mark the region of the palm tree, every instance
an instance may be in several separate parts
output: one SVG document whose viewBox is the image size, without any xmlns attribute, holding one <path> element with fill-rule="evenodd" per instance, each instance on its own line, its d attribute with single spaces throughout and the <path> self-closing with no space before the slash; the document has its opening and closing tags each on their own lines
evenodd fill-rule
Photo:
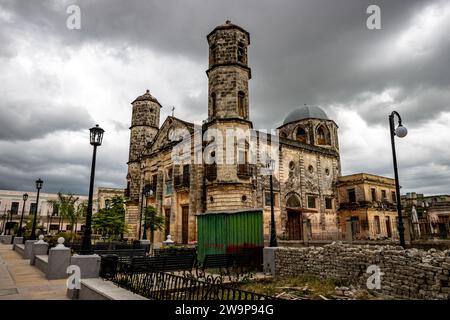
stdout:
<svg viewBox="0 0 450 320">
<path fill-rule="evenodd" d="M 73 233 L 73 228 L 77 221 L 79 212 L 75 208 L 75 204 L 80 198 L 76 197 L 71 193 L 69 193 L 66 195 L 58 191 L 58 198 L 55 200 L 50 200 L 49 203 L 58 208 L 59 214 L 62 220 L 67 219 L 69 220 L 70 231 Z"/>
<path fill-rule="evenodd" d="M 76 232 L 76 227 L 78 223 L 78 220 L 81 219 L 86 216 L 87 210 L 88 201 L 86 200 L 82 200 L 84 201 L 79 202 L 76 208 L 75 214 L 76 212 L 75 219 L 75 230 Z"/>
</svg>

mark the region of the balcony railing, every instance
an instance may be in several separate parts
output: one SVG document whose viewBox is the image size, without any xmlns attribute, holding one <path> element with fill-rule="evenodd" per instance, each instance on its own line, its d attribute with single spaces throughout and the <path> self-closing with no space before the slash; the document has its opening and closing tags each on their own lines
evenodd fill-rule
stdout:
<svg viewBox="0 0 450 320">
<path fill-rule="evenodd" d="M 339 205 L 341 209 L 347 209 L 368 208 L 379 208 L 385 210 L 391 211 L 395 211 L 396 209 L 396 205 L 395 203 L 384 201 L 386 202 L 376 201 L 368 201 L 360 200 L 362 201 L 352 202 L 341 202 Z"/>
<path fill-rule="evenodd" d="M 214 164 L 206 164 L 205 167 L 205 173 L 207 180 L 212 181 L 216 179 L 217 177 L 217 167 L 216 163 L 212 163 Z"/>
<path fill-rule="evenodd" d="M 239 178 L 243 178 L 246 179 L 252 177 L 254 170 L 254 166 L 250 164 L 238 164 L 237 167 L 237 174 Z"/>
<path fill-rule="evenodd" d="M 184 174 L 182 175 L 176 175 L 174 178 L 174 184 L 175 188 L 181 188 L 186 187 L 184 188 L 189 188 L 190 184 L 190 174 Z"/>
</svg>

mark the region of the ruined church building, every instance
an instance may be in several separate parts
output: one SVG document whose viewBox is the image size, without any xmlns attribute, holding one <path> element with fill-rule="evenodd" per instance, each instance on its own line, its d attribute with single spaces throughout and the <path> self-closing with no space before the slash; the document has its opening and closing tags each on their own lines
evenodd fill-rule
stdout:
<svg viewBox="0 0 450 320">
<path fill-rule="evenodd" d="M 214 212 L 230 212 L 252 209 L 263 209 L 265 239 L 269 238 L 270 224 L 270 200 L 269 177 L 260 170 L 265 164 L 249 162 L 248 145 L 235 145 L 236 163 L 228 165 L 225 161 L 215 163 L 195 162 L 194 148 L 189 149 L 189 161 L 175 164 L 171 153 L 181 143 L 172 139 L 173 131 L 181 129 L 190 134 L 193 142 L 196 126 L 203 132 L 212 128 L 222 132 L 224 137 L 227 129 L 253 129 L 253 124 L 249 117 L 249 90 L 248 83 L 251 78 L 251 70 L 248 63 L 249 32 L 227 20 L 207 35 L 209 47 L 209 67 L 206 72 L 208 79 L 208 117 L 200 127 L 169 115 L 160 127 L 160 110 L 162 106 L 148 90 L 132 102 L 132 114 L 126 194 L 130 200 L 127 204 L 126 221 L 130 225 L 128 237 L 137 238 L 141 204 L 154 206 L 159 214 L 165 217 L 165 230 L 157 235 L 155 241 L 162 241 L 169 233 L 177 243 L 188 243 L 196 240 L 196 215 Z M 315 233 L 336 233 L 339 222 L 336 215 L 337 199 L 336 185 L 341 171 L 338 140 L 338 126 L 317 106 L 302 106 L 288 114 L 276 131 L 279 141 L 277 148 L 277 166 L 273 176 L 274 184 L 274 208 L 278 235 L 291 240 L 301 240 Z M 204 142 L 200 149 L 214 157 L 217 150 L 212 152 Z M 149 197 L 142 197 L 143 186 L 149 186 L 152 191 Z M 256 143 L 257 148 L 262 148 L 260 138 Z"/>
</svg>

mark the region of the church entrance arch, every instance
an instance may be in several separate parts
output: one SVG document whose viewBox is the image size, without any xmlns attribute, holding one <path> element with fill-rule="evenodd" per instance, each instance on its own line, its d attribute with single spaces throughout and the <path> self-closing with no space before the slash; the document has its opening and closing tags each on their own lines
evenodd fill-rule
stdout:
<svg viewBox="0 0 450 320">
<path fill-rule="evenodd" d="M 289 240 L 303 240 L 303 235 L 302 229 L 303 222 L 302 215 L 301 206 L 299 198 L 296 194 L 291 194 L 287 199 L 286 203 L 287 217 L 287 223 L 286 227 L 287 233 Z"/>
</svg>

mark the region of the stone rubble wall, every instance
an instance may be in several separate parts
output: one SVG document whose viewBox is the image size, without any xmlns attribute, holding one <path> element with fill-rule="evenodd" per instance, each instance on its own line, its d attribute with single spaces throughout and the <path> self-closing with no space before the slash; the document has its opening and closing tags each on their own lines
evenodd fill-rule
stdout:
<svg viewBox="0 0 450 320">
<path fill-rule="evenodd" d="M 338 242 L 320 247 L 290 248 L 286 247 L 276 248 L 274 259 L 276 276 L 293 276 L 305 274 L 348 281 L 365 289 L 368 278 L 373 274 L 367 272 L 367 268 L 371 265 L 377 265 L 382 273 L 381 278 L 381 288 L 373 291 L 398 298 L 417 299 L 450 299 L 449 275 L 450 265 L 450 250 L 440 251 L 433 249 L 426 251 L 415 249 L 404 249 L 399 246 L 350 245 Z"/>
</svg>

